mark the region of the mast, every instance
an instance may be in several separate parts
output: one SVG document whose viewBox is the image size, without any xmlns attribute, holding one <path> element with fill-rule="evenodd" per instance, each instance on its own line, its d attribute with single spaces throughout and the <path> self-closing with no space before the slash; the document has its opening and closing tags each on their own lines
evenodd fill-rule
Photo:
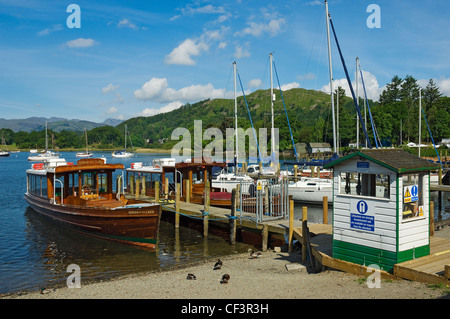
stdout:
<svg viewBox="0 0 450 319">
<path fill-rule="evenodd" d="M 46 120 L 45 136 L 45 151 L 49 150 L 48 149 L 48 140 L 47 131 L 47 127 L 48 125 Z"/>
<path fill-rule="evenodd" d="M 236 80 L 236 61 L 233 62 L 234 76 L 234 93 L 235 113 L 235 142 L 236 148 L 235 154 L 236 164 L 237 166 L 238 148 L 238 125 L 237 106 L 237 96 L 236 89 L 237 85 Z M 235 172 L 237 168 L 238 167 L 235 167 Z"/>
<path fill-rule="evenodd" d="M 359 87 L 358 83 L 359 83 L 358 62 L 359 58 L 357 56 L 356 61 L 356 67 L 355 82 L 356 90 L 356 106 L 359 107 Z M 359 125 L 359 119 L 357 115 L 356 119 L 357 123 L 356 133 L 357 139 L 356 144 L 356 148 L 359 149 L 359 130 L 360 132 Z"/>
<path fill-rule="evenodd" d="M 271 52 L 270 54 L 270 74 L 271 92 L 271 96 L 270 94 L 271 102 L 271 149 L 271 153 L 273 154 L 275 150 L 275 142 L 274 135 L 275 137 L 274 130 L 274 103 L 275 97 L 273 91 L 273 69 L 272 71 L 273 65 L 273 56 Z"/>
<path fill-rule="evenodd" d="M 125 123 L 125 152 L 127 148 L 127 126 Z"/>
<path fill-rule="evenodd" d="M 333 140 L 333 144 L 334 152 L 337 153 L 336 136 L 335 114 L 334 100 L 333 83 L 332 63 L 331 54 L 330 32 L 329 23 L 329 19 L 328 4 L 327 0 L 325 0 L 326 16 L 327 35 L 328 49 L 329 71 L 330 80 L 331 102 L 332 110 Z"/>
<path fill-rule="evenodd" d="M 87 134 L 87 130 L 85 127 L 85 133 L 86 147 L 86 153 L 88 153 L 88 145 Z"/>
<path fill-rule="evenodd" d="M 419 143 L 418 151 L 418 155 L 420 158 L 421 144 L 421 116 L 422 118 L 421 112 L 422 108 L 421 97 L 421 89 L 419 86 L 419 138 L 418 145 Z"/>
</svg>

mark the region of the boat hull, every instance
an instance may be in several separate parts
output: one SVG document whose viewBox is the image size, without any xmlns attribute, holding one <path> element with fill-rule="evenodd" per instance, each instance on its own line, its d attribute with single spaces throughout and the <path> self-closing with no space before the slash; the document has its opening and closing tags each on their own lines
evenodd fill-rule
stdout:
<svg viewBox="0 0 450 319">
<path fill-rule="evenodd" d="M 120 242 L 152 248 L 156 247 L 156 241 L 160 216 L 160 205 L 146 204 L 140 205 L 131 205 L 114 209 L 91 207 L 86 207 L 71 205 L 59 205 L 53 204 L 47 199 L 37 197 L 27 193 L 24 198 L 35 211 L 56 221 L 70 226 L 82 231 L 90 235 Z"/>
</svg>

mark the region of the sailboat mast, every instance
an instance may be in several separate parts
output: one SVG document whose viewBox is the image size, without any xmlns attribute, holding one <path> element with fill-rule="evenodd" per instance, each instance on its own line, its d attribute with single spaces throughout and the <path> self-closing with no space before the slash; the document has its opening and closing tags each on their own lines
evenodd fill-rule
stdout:
<svg viewBox="0 0 450 319">
<path fill-rule="evenodd" d="M 236 144 L 235 153 L 236 163 L 237 165 L 238 149 L 238 125 L 237 106 L 237 95 L 236 90 L 237 86 L 236 77 L 236 61 L 233 62 L 234 76 L 234 93 L 235 113 L 235 146 Z"/>
<path fill-rule="evenodd" d="M 334 98 L 333 79 L 332 67 L 331 50 L 330 34 L 329 19 L 328 4 L 327 0 L 325 0 L 326 16 L 327 35 L 328 49 L 329 71 L 330 80 L 331 102 L 332 111 L 333 139 L 333 144 L 334 152 L 337 153 L 336 135 L 335 114 Z"/>
<path fill-rule="evenodd" d="M 422 113 L 421 115 L 422 106 L 421 89 L 419 86 L 419 130 L 418 151 L 418 155 L 420 158 L 421 154 L 421 121 Z"/>
<path fill-rule="evenodd" d="M 356 72 L 355 76 L 356 96 L 356 103 L 357 109 L 359 106 L 359 79 L 358 64 L 359 66 L 358 59 L 359 59 L 357 56 L 356 61 Z M 360 132 L 359 125 L 359 119 L 357 115 L 356 117 L 357 126 L 356 129 L 356 133 L 357 137 L 356 148 L 359 149 L 359 130 Z"/>
<path fill-rule="evenodd" d="M 127 126 L 125 123 L 125 152 L 127 148 Z"/>
<path fill-rule="evenodd" d="M 275 137 L 274 130 L 274 102 L 273 83 L 273 56 L 271 52 L 270 54 L 270 74 L 271 92 L 270 96 L 271 100 L 271 153 L 273 154 L 275 150 L 275 140 L 274 135 Z"/>
<path fill-rule="evenodd" d="M 48 142 L 47 129 L 48 129 L 47 127 L 48 125 L 46 120 L 45 136 L 45 151 L 49 150 L 48 149 Z"/>
</svg>

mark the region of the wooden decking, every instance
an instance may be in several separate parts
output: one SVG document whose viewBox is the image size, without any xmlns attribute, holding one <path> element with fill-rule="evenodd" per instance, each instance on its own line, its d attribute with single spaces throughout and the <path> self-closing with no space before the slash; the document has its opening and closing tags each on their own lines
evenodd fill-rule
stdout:
<svg viewBox="0 0 450 319">
<path fill-rule="evenodd" d="M 436 284 L 440 283 L 450 285 L 450 280 L 448 277 L 450 273 L 450 240 L 433 236 L 430 241 L 430 255 L 394 265 L 394 273 L 392 274 L 381 270 L 381 277 L 384 279 L 404 279 L 429 283 Z M 332 225 L 318 224 L 310 223 L 308 226 L 311 236 L 310 241 L 312 254 L 321 265 L 330 268 L 358 275 L 367 276 L 373 273 L 364 266 L 337 259 L 332 257 Z M 253 221 L 245 218 L 239 220 L 239 212 L 237 212 L 237 222 L 240 227 L 244 227 L 251 228 L 262 231 L 264 242 L 264 233 L 274 233 L 284 235 L 289 235 L 289 219 L 284 219 L 274 220 L 261 222 L 257 224 Z M 231 212 L 230 209 L 215 207 L 211 206 L 208 213 L 208 222 L 226 223 L 230 223 Z M 179 213 L 185 216 L 196 218 L 204 218 L 204 205 L 180 202 L 180 206 Z M 302 243 L 302 220 L 294 220 L 293 227 L 293 237 Z M 162 206 L 163 211 L 175 213 L 175 204 L 167 204 Z"/>
</svg>

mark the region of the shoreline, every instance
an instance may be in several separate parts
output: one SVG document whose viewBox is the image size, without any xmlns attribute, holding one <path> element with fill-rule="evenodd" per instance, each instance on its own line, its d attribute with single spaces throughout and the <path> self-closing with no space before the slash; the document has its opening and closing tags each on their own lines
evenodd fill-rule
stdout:
<svg viewBox="0 0 450 319">
<path fill-rule="evenodd" d="M 106 281 L 83 283 L 81 277 L 81 288 L 59 287 L 47 290 L 49 293 L 43 294 L 38 291 L 23 293 L 14 293 L 0 297 L 0 299 L 185 299 L 243 299 L 434 299 L 439 298 L 450 299 L 450 287 L 445 287 L 400 279 L 392 281 L 381 280 L 379 288 L 369 288 L 367 279 L 370 274 L 355 275 L 328 268 L 317 274 L 309 273 L 307 268 L 301 262 L 301 249 L 290 253 L 270 250 L 263 252 L 261 258 L 252 259 L 248 253 L 232 255 L 221 258 L 223 265 L 220 270 L 213 270 L 216 259 L 209 259 L 186 265 L 172 267 L 168 269 L 119 277 Z M 450 225 L 435 231 L 435 236 L 450 239 Z M 231 277 L 227 284 L 221 284 L 221 278 L 226 272 Z M 187 280 L 187 274 L 195 274 L 196 280 Z"/>
</svg>

